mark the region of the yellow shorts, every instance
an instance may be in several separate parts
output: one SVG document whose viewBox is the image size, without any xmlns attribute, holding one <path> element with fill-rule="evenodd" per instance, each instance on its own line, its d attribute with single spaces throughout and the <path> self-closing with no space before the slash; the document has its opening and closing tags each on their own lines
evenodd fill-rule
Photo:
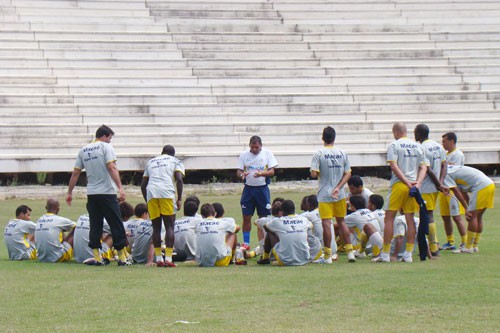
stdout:
<svg viewBox="0 0 500 333">
<path fill-rule="evenodd" d="M 154 198 L 149 200 L 147 204 L 148 208 L 148 211 L 150 219 L 155 219 L 161 216 L 169 216 L 175 214 L 174 209 L 174 203 L 173 199 L 169 198 Z"/>
<path fill-rule="evenodd" d="M 57 262 L 61 263 L 63 262 L 67 262 L 71 260 L 73 256 L 73 249 L 69 243 L 65 242 L 63 244 L 65 251 L 63 255 L 59 258 Z"/>
<path fill-rule="evenodd" d="M 394 211 L 398 211 L 402 208 L 404 213 L 414 213 L 419 211 L 419 207 L 415 199 L 415 198 L 409 196 L 409 188 L 402 182 L 398 181 L 391 187 L 387 196 L 386 205 L 386 210 Z"/>
<path fill-rule="evenodd" d="M 425 202 L 427 210 L 430 211 L 431 211 L 435 210 L 436 206 L 437 199 L 438 197 L 438 193 L 442 193 L 440 192 L 434 192 L 432 193 L 426 193 L 422 194 L 422 196 Z"/>
<path fill-rule="evenodd" d="M 223 267 L 228 266 L 232 258 L 232 255 L 228 255 L 222 259 L 216 261 L 214 266 L 219 267 Z"/>
<path fill-rule="evenodd" d="M 495 185 L 491 184 L 486 187 L 476 192 L 473 192 L 470 197 L 470 201 L 468 211 L 472 211 L 476 210 L 492 208 L 494 207 L 494 203 Z"/>
<path fill-rule="evenodd" d="M 321 219 L 331 219 L 334 217 L 344 217 L 346 216 L 347 208 L 346 199 L 342 199 L 336 202 L 319 202 L 319 214 Z"/>
<path fill-rule="evenodd" d="M 465 209 L 461 203 L 456 198 L 456 197 L 451 196 L 447 196 L 440 192 L 438 196 L 439 205 L 440 209 L 440 215 L 443 216 L 447 216 L 464 215 L 465 213 Z M 451 200 L 457 201 L 454 204 L 458 203 L 458 212 L 453 212 L 450 208 L 452 203 Z"/>
</svg>

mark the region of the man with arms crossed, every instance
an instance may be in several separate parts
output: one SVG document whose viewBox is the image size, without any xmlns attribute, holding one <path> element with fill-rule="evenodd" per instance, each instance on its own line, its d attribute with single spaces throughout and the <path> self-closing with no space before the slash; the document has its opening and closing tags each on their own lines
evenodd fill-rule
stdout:
<svg viewBox="0 0 500 333">
<path fill-rule="evenodd" d="M 114 133 L 108 126 L 102 125 L 96 130 L 96 140 L 82 148 L 79 153 L 77 159 L 69 184 L 66 202 L 71 206 L 72 198 L 72 192 L 83 169 L 86 170 L 88 180 L 87 189 L 87 209 L 89 214 L 90 222 L 89 247 L 93 248 L 94 259 L 93 263 L 87 263 L 99 266 L 105 265 L 103 264 L 100 253 L 104 219 L 108 222 L 112 235 L 114 248 L 118 251 L 118 266 L 129 266 L 133 264 L 127 260 L 127 256 L 124 249 L 126 245 L 126 234 L 122 221 L 118 201 L 125 201 L 125 193 L 122 186 L 118 169 L 116 165 L 116 156 L 113 148 L 110 143 Z M 117 189 L 118 191 L 118 200 L 117 199 Z"/>
<path fill-rule="evenodd" d="M 163 147 L 161 155 L 149 160 L 144 171 L 143 178 L 141 185 L 142 194 L 148 205 L 149 215 L 153 225 L 153 242 L 155 259 L 158 267 L 175 267 L 172 258 L 174 242 L 175 207 L 174 206 L 175 194 L 177 193 L 176 209 L 180 209 L 182 204 L 182 199 L 184 167 L 181 161 L 175 157 L 175 148 L 169 144 Z M 165 239 L 165 260 L 163 260 L 161 249 L 161 234 L 162 222 L 166 230 Z M 174 181 L 176 185 L 174 188 Z"/>
<path fill-rule="evenodd" d="M 4 232 L 4 242 L 5 242 L 10 260 L 34 260 L 37 258 L 37 254 L 34 242 L 34 235 L 36 228 L 36 224 L 31 221 L 31 215 L 32 209 L 25 205 L 21 205 L 16 210 L 16 218 L 9 221 L 6 226 Z"/>
<path fill-rule="evenodd" d="M 271 214 L 271 206 L 270 193 L 268 185 L 270 182 L 270 177 L 274 177 L 274 170 L 278 164 L 272 152 L 262 147 L 262 139 L 258 136 L 251 136 L 249 144 L 249 149 L 240 154 L 238 164 L 237 177 L 243 180 L 245 185 L 242 194 L 240 202 L 242 210 L 243 220 L 243 241 L 242 248 L 249 251 L 251 224 L 251 220 L 256 207 L 259 218 L 265 217 Z"/>
<path fill-rule="evenodd" d="M 350 234 L 344 220 L 347 211 L 346 194 L 343 188 L 349 179 L 351 175 L 350 163 L 347 154 L 343 151 L 334 147 L 334 143 L 336 136 L 335 129 L 329 126 L 323 130 L 322 139 L 324 143 L 324 147 L 315 153 L 312 159 L 310 171 L 312 178 L 318 178 L 319 182 L 319 188 L 317 197 L 319 204 L 319 213 L 322 220 L 323 229 L 324 253 L 325 263 L 332 263 L 332 254 L 331 243 L 335 241 L 332 237 L 331 226 L 331 220 L 334 216 L 339 227 L 340 235 L 345 243 L 345 248 L 349 262 L 356 262 L 350 238 Z"/>
<path fill-rule="evenodd" d="M 414 213 L 418 211 L 419 207 L 415 199 L 409 195 L 410 190 L 413 186 L 419 188 L 426 175 L 427 167 L 422 147 L 407 137 L 407 129 L 404 123 L 398 122 L 393 125 L 392 131 L 395 141 L 390 144 L 387 150 L 387 160 L 392 172 L 389 191 L 386 202 L 386 211 L 384 221 L 384 242 L 382 251 L 377 261 L 380 262 L 390 262 L 390 250 L 393 234 L 394 220 L 398 211 L 403 208 L 408 227 L 406 250 L 403 256 L 403 262 L 412 262 L 412 256 L 416 231 L 414 220 Z"/>
</svg>

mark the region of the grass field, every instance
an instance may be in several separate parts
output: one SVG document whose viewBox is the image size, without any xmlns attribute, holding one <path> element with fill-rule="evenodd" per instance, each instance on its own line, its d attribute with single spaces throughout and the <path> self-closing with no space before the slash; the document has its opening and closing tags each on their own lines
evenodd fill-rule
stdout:
<svg viewBox="0 0 500 333">
<path fill-rule="evenodd" d="M 0 332 L 58 332 L 63 331 L 86 332 L 336 332 L 344 331 L 357 332 L 499 332 L 500 298 L 500 253 L 498 245 L 500 241 L 499 209 L 493 209 L 486 212 L 484 232 L 480 244 L 480 253 L 472 255 L 456 255 L 446 252 L 438 260 L 409 263 L 376 264 L 363 259 L 351 265 L 342 254 L 339 261 L 331 265 L 309 265 L 302 267 L 290 267 L 260 266 L 252 259 L 247 266 L 232 266 L 225 268 L 200 268 L 193 265 L 181 264 L 175 269 L 148 268 L 143 266 L 118 267 L 114 264 L 106 267 L 90 267 L 76 263 L 56 264 L 44 264 L 36 262 L 9 262 L 4 244 L 0 248 L 0 323 Z M 26 203 L 33 209 L 33 221 L 44 212 L 45 200 L 0 200 L 0 226 L 2 230 L 19 204 Z M 201 196 L 202 202 L 220 202 L 224 204 L 228 216 L 234 216 L 240 222 L 239 195 Z M 76 200 L 71 208 L 62 202 L 60 215 L 75 219 L 84 211 L 85 200 Z M 273 193 L 273 195 L 293 199 L 298 204 L 305 193 Z M 442 222 L 438 221 L 439 240 L 444 243 Z M 140 203 L 140 198 L 130 198 L 132 204 Z M 253 232 L 251 245 L 256 245 L 257 239 Z M 190 323 L 175 323 L 183 320 Z"/>
</svg>

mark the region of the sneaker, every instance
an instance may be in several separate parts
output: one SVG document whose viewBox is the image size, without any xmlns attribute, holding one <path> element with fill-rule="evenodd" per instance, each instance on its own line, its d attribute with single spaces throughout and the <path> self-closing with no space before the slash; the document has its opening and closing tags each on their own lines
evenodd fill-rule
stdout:
<svg viewBox="0 0 500 333">
<path fill-rule="evenodd" d="M 242 243 L 241 245 L 240 243 L 240 248 L 241 248 L 246 251 L 250 251 L 250 246 L 248 244 L 244 243 Z"/>
<path fill-rule="evenodd" d="M 332 254 L 331 260 L 333 261 L 337 261 L 338 259 L 338 255 L 339 254 L 336 253 Z"/>
<path fill-rule="evenodd" d="M 379 256 L 372 259 L 371 261 L 374 262 L 390 262 L 390 258 L 388 257 L 384 257 L 381 255 L 379 255 Z"/>
<path fill-rule="evenodd" d="M 174 263 L 167 260 L 165 260 L 163 261 L 157 262 L 156 265 L 158 267 L 176 267 L 176 263 L 175 265 Z"/>
<path fill-rule="evenodd" d="M 444 244 L 443 244 L 441 248 L 439 249 L 442 250 L 456 250 L 457 248 L 455 244 L 451 244 L 448 242 Z"/>
<path fill-rule="evenodd" d="M 125 261 L 118 260 L 117 263 L 118 266 L 131 266 L 133 265 L 132 262 L 127 260 Z"/>
<path fill-rule="evenodd" d="M 321 258 L 312 261 L 313 264 L 325 264 L 325 260 L 323 256 L 319 257 Z"/>
<path fill-rule="evenodd" d="M 235 260 L 234 264 L 237 265 L 247 265 L 247 261 L 243 259 L 237 259 L 239 260 Z"/>
<path fill-rule="evenodd" d="M 479 251 L 478 247 L 476 246 L 477 247 L 473 247 L 473 251 L 474 253 L 478 253 Z"/>
<path fill-rule="evenodd" d="M 262 248 L 259 246 L 258 246 L 251 251 L 252 253 L 252 251 L 255 252 L 256 256 L 258 255 L 262 255 L 263 253 L 263 248 Z"/>
<path fill-rule="evenodd" d="M 87 259 L 84 261 L 82 262 L 86 265 L 93 266 L 103 266 L 108 265 L 103 261 L 98 261 L 93 258 L 89 258 L 91 259 Z"/>
<path fill-rule="evenodd" d="M 265 259 L 261 258 L 257 261 L 257 264 L 262 265 L 266 265 L 270 264 L 270 260 L 269 258 Z"/>
<path fill-rule="evenodd" d="M 431 252 L 432 257 L 439 257 L 440 255 L 440 251 L 439 250 L 435 252 Z"/>
<path fill-rule="evenodd" d="M 402 259 L 401 257 L 401 262 L 412 263 L 413 261 L 412 256 L 410 255 L 403 255 Z"/>
<path fill-rule="evenodd" d="M 458 254 L 462 253 L 462 249 L 465 249 L 465 243 L 461 243 L 459 247 L 455 250 L 451 251 L 453 252 L 451 253 Z"/>
<path fill-rule="evenodd" d="M 356 262 L 356 258 L 353 252 L 354 251 L 351 251 L 347 253 L 347 256 L 348 262 Z"/>
<path fill-rule="evenodd" d="M 354 256 L 357 258 L 366 258 L 366 256 L 365 252 L 359 252 L 359 250 L 355 250 L 354 252 Z"/>
<path fill-rule="evenodd" d="M 461 253 L 465 253 L 470 254 L 474 253 L 474 249 L 472 248 L 469 249 L 464 247 L 465 248 L 461 249 Z"/>
</svg>

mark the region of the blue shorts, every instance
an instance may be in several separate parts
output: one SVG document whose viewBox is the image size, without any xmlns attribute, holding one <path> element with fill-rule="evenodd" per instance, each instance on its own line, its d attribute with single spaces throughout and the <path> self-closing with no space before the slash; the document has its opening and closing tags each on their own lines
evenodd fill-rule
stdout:
<svg viewBox="0 0 500 333">
<path fill-rule="evenodd" d="M 253 216 L 256 207 L 257 209 L 257 213 L 259 217 L 267 216 L 271 214 L 270 191 L 267 185 L 259 186 L 249 186 L 245 185 L 240 202 L 242 210 L 243 215 Z"/>
</svg>

